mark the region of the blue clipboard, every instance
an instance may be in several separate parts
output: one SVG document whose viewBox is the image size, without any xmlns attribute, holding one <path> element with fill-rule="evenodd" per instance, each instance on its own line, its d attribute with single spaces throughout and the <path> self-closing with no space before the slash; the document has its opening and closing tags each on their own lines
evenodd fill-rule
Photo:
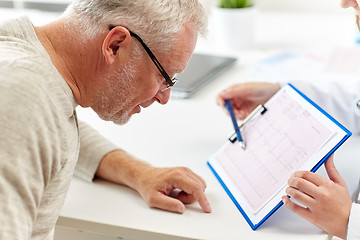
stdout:
<svg viewBox="0 0 360 240">
<path fill-rule="evenodd" d="M 243 193 L 235 187 L 234 180 L 228 175 L 230 175 L 219 162 L 223 161 L 224 162 L 235 161 L 233 159 L 224 161 L 221 156 L 222 152 L 227 151 L 232 148 L 232 144 L 237 144 L 236 138 L 236 134 L 234 133 L 220 150 L 217 151 L 207 162 L 207 164 L 226 192 L 243 216 L 252 229 L 255 230 L 262 224 L 278 209 L 284 204 L 280 199 L 276 199 L 277 195 L 282 195 L 281 191 L 273 196 L 269 201 L 264 203 L 264 207 L 257 212 L 248 210 L 251 209 L 247 203 L 246 197 L 243 197 Z M 285 94 L 284 91 L 291 92 L 291 95 L 298 95 L 293 97 L 304 104 L 305 104 L 307 109 L 312 108 L 310 111 L 316 115 L 321 115 L 321 118 L 328 119 L 324 122 L 330 122 L 329 128 L 335 131 L 339 131 L 335 133 L 336 138 L 330 138 L 332 143 L 327 143 L 320 148 L 312 157 L 309 169 L 304 169 L 314 172 L 348 139 L 353 134 L 331 116 L 305 95 L 289 83 L 279 91 Z M 265 104 L 266 112 L 264 115 L 272 111 L 271 107 L 267 107 L 267 103 Z M 274 101 L 273 98 L 277 98 L 280 93 L 276 93 L 268 102 Z M 258 121 L 261 121 L 262 116 L 259 112 Z M 230 151 L 240 152 L 242 149 L 235 149 Z M 320 158 L 316 159 L 316 156 L 321 156 Z M 259 214 L 258 218 L 253 216 Z M 284 187 L 286 189 L 286 181 Z M 269 203 L 269 207 L 265 205 Z M 243 161 L 241 159 L 236 161 Z"/>
</svg>

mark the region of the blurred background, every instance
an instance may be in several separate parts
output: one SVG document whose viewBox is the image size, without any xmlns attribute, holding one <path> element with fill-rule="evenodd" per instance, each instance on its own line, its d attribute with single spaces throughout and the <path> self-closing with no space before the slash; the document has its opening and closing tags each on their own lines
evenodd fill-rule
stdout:
<svg viewBox="0 0 360 240">
<path fill-rule="evenodd" d="M 254 0 L 255 4 L 257 5 L 259 9 L 264 10 L 298 11 L 327 12 L 339 12 L 339 0 Z M 0 0 L 0 7 L 13 8 L 34 8 L 53 11 L 62 11 L 71 0 Z M 211 6 L 216 4 L 216 0 L 200 0 L 210 10 Z"/>
<path fill-rule="evenodd" d="M 329 44 L 332 44 L 333 34 L 339 30 L 344 32 L 343 26 L 347 29 L 346 34 L 341 34 L 349 38 L 354 39 L 357 31 L 354 26 L 354 14 L 352 9 L 344 9 L 340 8 L 340 0 L 252 0 L 256 10 L 256 14 L 246 18 L 247 25 L 245 30 L 240 28 L 240 21 L 236 20 L 236 24 L 230 24 L 231 30 L 236 26 L 242 34 L 237 34 L 231 33 L 231 36 L 251 36 L 252 46 L 247 46 L 250 44 L 244 44 L 243 49 L 251 47 L 262 48 L 266 44 L 279 40 L 278 35 L 266 33 L 266 41 L 264 37 L 264 28 L 275 28 L 279 31 L 284 31 L 289 28 L 297 28 L 299 34 L 304 31 L 316 36 L 321 35 L 322 39 L 330 40 Z M 71 0 L 0 0 L 0 20 L 25 14 L 28 15 L 35 25 L 42 25 L 57 18 L 64 11 Z M 232 38 L 223 33 L 219 33 L 216 28 L 219 20 L 225 17 L 217 17 L 217 7 L 219 0 L 199 0 L 206 8 L 209 13 L 209 34 L 207 38 L 207 43 L 216 42 L 218 46 L 230 45 L 232 43 L 216 40 L 217 36 L 222 35 L 228 40 Z M 298 41 L 296 37 L 288 35 L 282 36 L 288 38 L 292 37 L 291 44 L 296 44 Z M 303 17 L 311 16 L 311 21 L 303 21 L 298 18 L 299 15 Z M 274 15 L 277 15 L 279 21 L 274 21 Z M 347 18 L 347 20 L 341 19 L 337 20 L 338 16 Z M 302 44 L 308 45 L 303 38 Z M 232 41 L 241 41 L 241 39 L 235 39 Z M 272 14 L 271 15 L 269 20 L 268 13 Z M 313 43 L 309 38 L 309 44 Z M 327 29 L 328 33 L 324 33 Z"/>
</svg>

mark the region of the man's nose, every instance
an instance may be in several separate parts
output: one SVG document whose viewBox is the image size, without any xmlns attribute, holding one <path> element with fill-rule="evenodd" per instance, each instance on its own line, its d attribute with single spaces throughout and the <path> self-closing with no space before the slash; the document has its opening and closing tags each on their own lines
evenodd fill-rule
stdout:
<svg viewBox="0 0 360 240">
<path fill-rule="evenodd" d="M 159 102 L 161 104 L 165 104 L 169 101 L 170 95 L 170 91 L 172 90 L 168 89 L 164 91 L 162 92 L 160 89 L 155 96 L 157 102 Z"/>
</svg>

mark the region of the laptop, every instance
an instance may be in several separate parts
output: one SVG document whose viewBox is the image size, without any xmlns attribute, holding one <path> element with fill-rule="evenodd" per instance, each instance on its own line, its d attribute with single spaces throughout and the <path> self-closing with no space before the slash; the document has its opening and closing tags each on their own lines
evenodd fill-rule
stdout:
<svg viewBox="0 0 360 240">
<path fill-rule="evenodd" d="M 178 98 L 189 98 L 201 89 L 208 83 L 215 79 L 222 73 L 236 62 L 236 58 L 224 56 L 218 56 L 205 54 L 201 54 L 195 53 L 191 57 L 187 66 L 184 72 L 180 74 L 177 74 L 176 79 L 177 77 L 178 81 L 172 88 L 171 93 L 171 97 Z"/>
</svg>

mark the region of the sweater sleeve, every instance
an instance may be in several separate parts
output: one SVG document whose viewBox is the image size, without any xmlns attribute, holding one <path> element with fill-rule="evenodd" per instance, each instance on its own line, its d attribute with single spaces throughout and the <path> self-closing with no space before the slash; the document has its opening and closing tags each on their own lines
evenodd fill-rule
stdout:
<svg viewBox="0 0 360 240">
<path fill-rule="evenodd" d="M 11 91 L 7 89 L 7 85 L 6 81 L 0 81 L 0 118 L 0 197 L 1 201 L 0 208 L 0 239 L 30 239 L 34 229 L 34 225 L 40 213 L 38 208 L 42 203 L 43 195 L 51 180 L 62 169 L 61 160 L 63 156 L 61 153 L 61 133 L 62 129 L 57 126 L 52 115 L 53 112 L 49 111 L 53 106 L 47 105 L 48 101 L 40 92 L 40 86 L 27 84 L 23 86 L 13 87 Z"/>
<path fill-rule="evenodd" d="M 87 181 L 92 181 L 95 175 L 97 169 L 102 159 L 106 154 L 119 148 L 110 141 L 102 136 L 99 132 L 92 128 L 84 122 L 79 121 L 80 148 L 79 157 L 77 165 L 75 171 L 75 176 Z"/>
</svg>

